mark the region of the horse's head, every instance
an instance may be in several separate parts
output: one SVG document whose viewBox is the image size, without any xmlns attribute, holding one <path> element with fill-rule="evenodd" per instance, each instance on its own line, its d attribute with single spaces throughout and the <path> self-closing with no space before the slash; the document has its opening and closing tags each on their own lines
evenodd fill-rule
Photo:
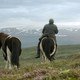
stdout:
<svg viewBox="0 0 80 80">
<path fill-rule="evenodd" d="M 7 37 L 9 35 L 2 32 L 0 34 L 0 49 L 4 43 L 4 42 Z"/>
<path fill-rule="evenodd" d="M 1 32 L 0 35 L 0 50 L 2 46 L 2 41 L 4 40 L 2 40 L 4 33 Z"/>
</svg>

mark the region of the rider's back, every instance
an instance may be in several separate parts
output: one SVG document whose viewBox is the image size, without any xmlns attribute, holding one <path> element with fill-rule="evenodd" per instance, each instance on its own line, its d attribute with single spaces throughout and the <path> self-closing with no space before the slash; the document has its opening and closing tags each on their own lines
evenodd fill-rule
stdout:
<svg viewBox="0 0 80 80">
<path fill-rule="evenodd" d="M 54 35 L 58 33 L 58 30 L 56 25 L 54 24 L 47 24 L 44 26 L 43 33 L 44 34 L 53 34 Z"/>
</svg>

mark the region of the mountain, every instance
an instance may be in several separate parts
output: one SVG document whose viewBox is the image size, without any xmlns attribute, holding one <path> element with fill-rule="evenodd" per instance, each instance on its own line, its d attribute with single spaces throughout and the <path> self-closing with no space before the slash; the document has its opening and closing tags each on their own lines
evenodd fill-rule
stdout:
<svg viewBox="0 0 80 80">
<path fill-rule="evenodd" d="M 24 28 L 25 29 L 13 28 L 2 28 L 1 30 L 0 28 L 0 32 L 3 32 L 11 35 L 17 37 L 21 40 L 22 43 L 22 47 L 28 47 L 37 46 L 38 40 L 41 35 L 41 33 L 42 29 L 34 29 L 28 30 Z M 59 32 L 57 36 L 56 34 L 57 37 L 57 41 L 58 45 L 63 45 L 76 44 L 80 44 L 80 29 L 78 28 L 79 29 L 75 28 L 71 28 L 67 29 L 68 28 L 62 28 L 64 29 L 59 29 Z"/>
<path fill-rule="evenodd" d="M 8 34 L 19 38 L 20 39 L 22 43 L 22 47 L 27 47 L 36 46 L 38 42 L 39 34 L 36 34 L 40 31 L 34 30 L 28 30 L 28 31 L 24 29 L 25 30 L 14 28 L 2 28 L 1 30 L 0 28 L 0 32 L 3 32 Z"/>
<path fill-rule="evenodd" d="M 80 44 L 80 29 L 78 28 L 73 28 L 67 29 L 68 28 L 64 29 L 59 29 L 59 33 L 57 37 L 58 43 L 62 45 L 62 44 L 66 45 L 71 44 Z"/>
</svg>

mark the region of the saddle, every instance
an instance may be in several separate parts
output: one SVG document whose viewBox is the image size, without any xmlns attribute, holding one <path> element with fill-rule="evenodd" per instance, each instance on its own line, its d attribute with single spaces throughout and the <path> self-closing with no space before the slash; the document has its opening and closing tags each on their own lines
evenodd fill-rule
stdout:
<svg viewBox="0 0 80 80">
<path fill-rule="evenodd" d="M 46 35 L 42 35 L 39 39 L 40 41 L 45 37 L 53 39 L 56 41 L 56 36 L 51 34 L 44 34 Z"/>
</svg>

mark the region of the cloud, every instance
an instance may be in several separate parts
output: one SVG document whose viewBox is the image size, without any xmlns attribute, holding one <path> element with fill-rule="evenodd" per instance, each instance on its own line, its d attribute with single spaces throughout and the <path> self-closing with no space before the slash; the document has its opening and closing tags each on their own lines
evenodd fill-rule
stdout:
<svg viewBox="0 0 80 80">
<path fill-rule="evenodd" d="M 80 22 L 80 0 L 55 0 L 56 1 L 52 0 L 0 0 L 0 26 L 4 26 L 2 25 L 7 26 L 5 25 L 10 26 L 12 25 L 13 26 L 23 25 L 24 26 L 31 24 L 32 26 L 36 26 L 40 25 L 43 26 L 43 24 L 47 23 L 49 18 L 53 18 L 54 19 L 56 23 L 73 22 Z"/>
</svg>

